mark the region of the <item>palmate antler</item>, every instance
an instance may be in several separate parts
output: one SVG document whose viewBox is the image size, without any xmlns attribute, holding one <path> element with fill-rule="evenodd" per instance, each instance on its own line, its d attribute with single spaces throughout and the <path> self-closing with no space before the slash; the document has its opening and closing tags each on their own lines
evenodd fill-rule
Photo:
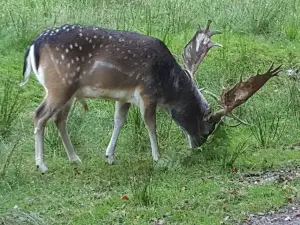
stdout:
<svg viewBox="0 0 300 225">
<path fill-rule="evenodd" d="M 248 123 L 242 120 L 235 115 L 231 112 L 240 105 L 244 103 L 255 93 L 272 77 L 277 75 L 280 71 L 280 66 L 274 69 L 273 68 L 273 63 L 266 73 L 262 74 L 257 73 L 256 75 L 251 77 L 244 82 L 241 80 L 232 87 L 227 89 L 223 91 L 220 98 L 210 92 L 203 89 L 201 90 L 210 95 L 219 103 L 221 109 L 214 114 L 210 108 L 207 114 L 205 120 L 210 120 L 214 122 L 218 123 L 222 120 L 224 116 L 228 116 L 238 121 L 238 124 L 232 125 L 227 124 L 225 121 L 221 121 L 225 124 L 231 126 L 236 126 L 241 124 L 248 125 Z M 198 29 L 192 39 L 185 45 L 184 50 L 182 55 L 184 62 L 184 68 L 188 73 L 191 78 L 196 82 L 195 77 L 195 73 L 201 63 L 207 54 L 210 48 L 217 46 L 222 47 L 222 45 L 213 41 L 210 39 L 213 35 L 222 33 L 218 31 L 210 30 L 211 20 L 208 20 L 205 30 Z"/>
<path fill-rule="evenodd" d="M 188 72 L 190 76 L 194 79 L 195 73 L 199 66 L 199 65 L 205 57 L 210 49 L 215 46 L 222 47 L 222 45 L 218 43 L 213 41 L 210 39 L 213 35 L 220 34 L 221 34 L 221 32 L 213 30 L 209 30 L 211 22 L 213 21 L 209 20 L 208 21 L 206 27 L 204 30 L 198 29 L 191 40 L 185 45 L 182 55 L 184 62 L 184 69 Z"/>
<path fill-rule="evenodd" d="M 238 123 L 231 125 L 233 124 L 229 124 L 223 120 L 222 119 L 222 123 L 230 127 L 236 127 L 243 124 L 244 125 L 249 125 L 247 126 L 251 125 L 245 121 L 241 119 L 233 113 L 231 112 L 228 116 L 232 118 L 238 122 Z M 221 101 L 219 97 L 213 93 L 204 89 L 203 88 L 203 92 L 209 95 L 218 103 L 219 107 L 221 107 L 222 109 Z"/>
<path fill-rule="evenodd" d="M 223 116 L 233 115 L 232 111 L 239 106 L 247 101 L 251 97 L 271 78 L 277 75 L 280 71 L 281 66 L 276 67 L 278 68 L 273 69 L 273 62 L 271 66 L 263 75 L 258 73 L 254 76 L 252 76 L 245 81 L 244 82 L 241 80 L 238 82 L 231 88 L 224 90 L 219 101 L 222 109 L 213 114 L 209 119 L 212 121 L 217 122 L 221 120 Z"/>
</svg>

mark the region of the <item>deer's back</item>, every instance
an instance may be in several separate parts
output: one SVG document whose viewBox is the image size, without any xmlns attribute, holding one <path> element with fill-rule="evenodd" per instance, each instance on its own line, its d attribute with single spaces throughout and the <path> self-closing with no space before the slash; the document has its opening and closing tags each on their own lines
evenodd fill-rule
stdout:
<svg viewBox="0 0 300 225">
<path fill-rule="evenodd" d="M 158 39 L 133 32 L 111 30 L 97 27 L 88 27 L 77 25 L 63 25 L 65 26 L 44 31 L 32 42 L 37 67 L 42 65 L 45 78 L 45 86 L 57 86 L 59 83 L 64 86 L 80 88 L 89 88 L 113 91 L 128 90 L 132 91 L 137 88 L 143 91 L 157 96 L 164 95 L 164 92 L 170 92 L 173 87 L 174 74 L 176 77 L 176 70 L 181 70 L 176 61 L 164 43 Z M 47 73 L 51 74 L 51 78 L 47 78 Z"/>
</svg>

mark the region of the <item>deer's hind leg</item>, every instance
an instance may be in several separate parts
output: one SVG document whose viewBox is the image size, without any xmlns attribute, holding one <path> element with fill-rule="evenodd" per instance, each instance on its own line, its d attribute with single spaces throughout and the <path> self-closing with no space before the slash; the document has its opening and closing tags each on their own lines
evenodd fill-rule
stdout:
<svg viewBox="0 0 300 225">
<path fill-rule="evenodd" d="M 48 94 L 44 100 L 38 107 L 35 111 L 34 114 L 34 124 L 35 146 L 35 159 L 37 168 L 39 168 L 42 173 L 46 172 L 48 169 L 44 162 L 43 158 L 44 144 L 44 132 L 47 121 L 53 116 L 59 113 L 65 106 L 69 101 L 70 100 L 72 95 L 65 95 L 65 93 L 61 93 L 48 90 Z"/>
<path fill-rule="evenodd" d="M 70 100 L 57 114 L 52 117 L 52 119 L 54 122 L 61 138 L 68 157 L 71 162 L 75 162 L 79 163 L 81 162 L 80 158 L 76 155 L 75 151 L 70 139 L 67 128 L 67 123 L 68 115 L 72 105 L 73 100 Z"/>
</svg>

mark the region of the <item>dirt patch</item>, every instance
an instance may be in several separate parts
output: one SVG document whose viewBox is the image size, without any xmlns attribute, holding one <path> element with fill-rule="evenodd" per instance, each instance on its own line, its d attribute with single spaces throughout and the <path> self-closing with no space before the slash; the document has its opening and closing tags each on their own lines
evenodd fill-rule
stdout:
<svg viewBox="0 0 300 225">
<path fill-rule="evenodd" d="M 300 201 L 296 201 L 293 199 L 291 199 L 291 203 L 284 207 L 276 211 L 270 211 L 265 213 L 261 213 L 251 214 L 247 216 L 245 221 L 235 222 L 232 224 L 247 225 L 300 225 Z M 242 183 L 249 185 L 259 185 L 269 183 L 276 183 L 284 185 L 291 181 L 295 179 L 300 179 L 300 167 L 291 169 L 284 169 L 277 171 L 270 171 L 258 173 L 253 173 L 241 174 L 239 181 Z"/>
<path fill-rule="evenodd" d="M 282 183 L 286 183 L 294 179 L 299 178 L 300 178 L 300 168 L 297 168 L 293 169 L 283 169 L 279 171 L 270 171 L 258 173 L 249 173 L 241 175 L 239 179 L 240 182 L 250 184 L 262 184 L 275 182 Z"/>
<path fill-rule="evenodd" d="M 244 225 L 294 225 L 300 225 L 300 204 L 298 203 L 294 203 L 292 204 L 287 206 L 283 208 L 276 212 L 275 211 L 271 211 L 267 213 L 263 214 L 264 213 L 260 213 L 256 215 L 249 215 L 248 220 L 239 224 Z"/>
</svg>

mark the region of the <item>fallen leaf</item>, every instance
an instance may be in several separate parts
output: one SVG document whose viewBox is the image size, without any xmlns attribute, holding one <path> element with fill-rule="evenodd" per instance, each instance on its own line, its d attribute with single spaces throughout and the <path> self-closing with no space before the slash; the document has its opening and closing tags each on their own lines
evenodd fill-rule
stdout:
<svg viewBox="0 0 300 225">
<path fill-rule="evenodd" d="M 236 173 L 237 172 L 237 168 L 234 167 L 231 169 L 233 173 Z"/>
<path fill-rule="evenodd" d="M 296 214 L 295 217 L 300 217 L 300 214 Z"/>
<path fill-rule="evenodd" d="M 292 202 L 293 198 L 292 200 L 292 197 L 288 196 L 287 198 L 286 196 L 286 200 L 290 202 Z"/>
<path fill-rule="evenodd" d="M 129 200 L 129 199 L 127 195 L 123 195 L 122 200 L 126 200 L 125 201 Z"/>
</svg>

